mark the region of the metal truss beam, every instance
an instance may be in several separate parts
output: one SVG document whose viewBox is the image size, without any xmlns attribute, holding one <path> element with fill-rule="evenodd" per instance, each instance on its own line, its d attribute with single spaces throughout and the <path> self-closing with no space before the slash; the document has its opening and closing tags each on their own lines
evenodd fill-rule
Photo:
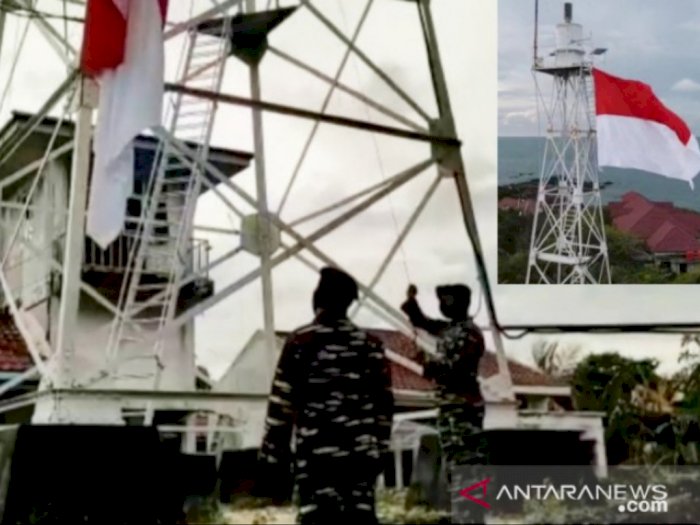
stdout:
<svg viewBox="0 0 700 525">
<path fill-rule="evenodd" d="M 311 130 L 310 130 L 283 195 L 277 210 L 277 215 L 281 215 L 293 187 L 296 181 L 320 126 L 320 120 L 315 120 Z M 352 50 L 348 46 L 336 70 L 335 76 L 331 81 L 330 86 L 321 105 L 320 112 L 325 114 L 339 80 L 345 68 Z M 373 4 L 373 0 L 368 0 L 357 24 L 351 40 L 354 43 L 357 39 Z"/>
<path fill-rule="evenodd" d="M 42 165 L 63 155 L 71 151 L 74 145 L 74 141 L 72 140 L 68 142 L 48 153 L 48 154 L 45 158 L 39 159 L 25 166 L 14 173 L 0 180 L 0 190 L 19 181 L 24 177 L 32 174 L 41 168 Z"/>
<path fill-rule="evenodd" d="M 427 122 L 431 122 L 432 118 L 392 79 L 363 52 L 349 39 L 343 34 L 341 30 L 326 17 L 308 0 L 301 0 L 301 2 L 310 12 L 351 50 L 355 53 L 355 55 L 389 86 L 390 88 Z"/>
<path fill-rule="evenodd" d="M 275 266 L 291 257 L 306 248 L 314 251 L 318 251 L 312 244 L 346 222 L 351 218 L 363 211 L 395 189 L 404 184 L 430 166 L 435 161 L 431 159 L 417 165 L 404 172 L 404 177 L 388 187 L 383 189 L 307 237 L 300 235 L 285 223 L 274 216 L 268 218 L 278 227 L 295 238 L 297 244 L 290 249 L 274 257 L 271 263 Z M 169 328 L 174 329 L 191 319 L 206 309 L 212 306 L 239 289 L 257 278 L 260 274 L 260 268 L 251 272 L 241 279 L 220 292 L 215 296 L 199 304 L 173 321 Z M 235 191 L 254 206 L 255 200 L 245 192 L 223 176 L 215 167 L 205 163 L 206 169 L 215 177 Z M 187 148 L 182 144 L 171 140 L 176 148 Z M 160 133 L 167 133 L 163 129 Z"/>
<path fill-rule="evenodd" d="M 28 0 L 9 0 L 6 5 L 17 7 L 22 9 L 30 14 L 32 20 L 44 36 L 49 45 L 54 49 L 59 57 L 67 66 L 72 67 L 75 61 L 77 54 L 75 49 L 54 27 L 46 18 L 43 14 L 36 10 Z"/>
<path fill-rule="evenodd" d="M 387 179 L 385 179 L 354 194 L 340 200 L 332 204 L 293 220 L 289 222 L 290 226 L 294 227 L 323 215 L 339 209 L 344 206 L 349 204 L 393 182 L 398 178 L 401 177 L 401 173 L 394 176 Z"/>
<path fill-rule="evenodd" d="M 272 215 L 266 218 L 296 242 L 291 246 L 283 245 L 284 251 L 271 260 L 273 266 L 293 256 L 303 260 L 302 252 L 306 250 L 324 264 L 338 266 L 336 262 L 315 246 L 315 242 L 436 162 L 443 175 L 446 171 L 455 178 L 467 230 L 475 250 L 480 278 L 484 287 L 494 326 L 498 326 L 493 307 L 490 290 L 459 149 L 462 144 L 457 138 L 435 36 L 427 0 L 417 0 L 420 9 L 440 115 L 438 121 L 432 118 L 384 72 L 331 22 L 308 0 L 301 0 L 302 4 L 347 46 L 348 52 L 353 52 L 409 106 L 430 124 L 429 131 L 399 114 L 373 101 L 367 97 L 280 51 L 278 56 L 331 84 L 331 90 L 338 88 L 410 129 L 403 129 L 345 117 L 310 111 L 299 108 L 257 100 L 254 95 L 251 99 L 196 89 L 184 85 L 168 83 L 165 87 L 168 91 L 251 108 L 255 111 L 269 111 L 284 115 L 313 120 L 316 124 L 325 123 L 427 143 L 434 147 L 431 159 L 410 169 L 402 176 L 376 187 L 377 192 L 337 218 L 306 237 L 298 233 L 293 226 Z M 438 185 L 439 177 L 433 183 L 397 241 L 392 247 L 370 286 L 359 285 L 364 300 L 369 301 L 365 306 L 405 332 L 411 329 L 404 316 L 375 293 L 373 289 Z M 260 270 L 250 273 L 212 298 L 196 306 L 175 319 L 168 328 L 174 329 L 193 319 L 196 315 L 259 276 Z M 141 392 L 134 394 L 123 391 L 64 390 L 49 392 L 53 396 L 68 396 L 97 395 L 109 400 L 117 396 L 141 406 L 145 400 L 164 392 Z M 200 22 L 241 3 L 241 0 L 227 0 L 200 15 L 166 31 L 166 38 L 171 38 L 193 28 Z M 207 161 L 199 165 L 253 208 L 258 209 L 258 202 Z M 192 151 L 159 128 L 155 134 L 170 142 L 186 157 L 194 158 Z M 183 407 L 182 393 L 171 393 L 172 397 L 159 406 Z M 344 200 L 349 204 L 371 192 L 365 189 L 361 194 Z M 503 368 L 502 351 L 497 341 L 498 367 Z M 309 215 L 318 216 L 332 209 L 328 207 Z M 410 369 L 415 369 L 415 363 L 405 363 Z M 301 218 L 310 220 L 311 216 Z M 455 154 L 459 161 L 454 161 Z"/>
<path fill-rule="evenodd" d="M 340 267 L 336 262 L 326 255 L 314 245 L 315 236 L 305 237 L 299 234 L 291 227 L 273 215 L 269 218 L 276 226 L 296 240 L 297 244 L 293 248 L 293 252 L 288 250 L 273 260 L 286 255 L 285 259 L 305 249 L 321 260 L 326 264 Z M 205 160 L 200 166 L 223 185 L 241 197 L 250 205 L 255 207 L 255 199 L 231 181 L 213 165 Z M 396 323 L 410 328 L 403 315 L 366 287 L 360 284 L 360 288 L 368 297 L 379 305 L 393 317 Z M 169 328 L 174 329 L 190 320 L 211 305 L 200 304 L 184 313 L 170 324 Z M 155 130 L 162 139 L 171 141 L 176 151 L 189 158 L 193 157 L 192 151 L 186 146 L 162 129 Z M 258 277 L 259 269 L 245 276 L 246 282 L 242 283 L 240 280 L 236 283 L 237 289 Z M 429 160 L 414 168 L 423 170 L 435 161 Z M 316 232 L 316 236 L 321 234 L 325 235 L 330 225 L 327 226 Z M 229 295 L 235 291 L 230 285 L 227 291 Z M 217 302 L 225 297 L 215 296 Z M 369 206 L 365 201 L 365 207 Z M 214 297 L 208 301 L 212 302 Z"/>
<path fill-rule="evenodd" d="M 306 64 L 302 61 L 279 49 L 271 46 L 268 51 L 284 60 L 313 75 L 341 91 L 351 96 L 375 110 L 396 121 L 416 131 L 428 134 L 429 132 L 427 128 L 418 124 L 368 97 L 360 92 L 326 75 L 320 71 Z"/>
<path fill-rule="evenodd" d="M 33 366 L 24 372 L 18 375 L 14 378 L 7 381 L 0 386 L 0 398 L 10 391 L 18 387 L 26 381 L 30 380 L 35 379 L 40 375 L 39 371 L 36 366 Z"/>
<path fill-rule="evenodd" d="M 0 149 L 0 166 L 2 166 L 7 160 L 29 137 L 36 128 L 40 125 L 43 120 L 54 107 L 59 100 L 64 97 L 68 90 L 72 88 L 78 76 L 78 70 L 72 70 L 60 85 L 49 97 L 37 113 L 29 119 L 21 129 L 16 139 L 3 145 Z"/>
<path fill-rule="evenodd" d="M 180 94 L 212 100 L 222 103 L 242 106 L 306 119 L 317 120 L 326 123 L 408 139 L 447 146 L 460 147 L 462 142 L 453 136 L 444 136 L 407 130 L 335 115 L 329 115 L 281 104 L 263 101 L 257 101 L 249 98 L 233 95 L 213 92 L 189 87 L 173 83 L 166 83 L 165 88 L 169 91 Z"/>
<path fill-rule="evenodd" d="M 241 4 L 242 0 L 224 0 L 219 4 L 188 20 L 171 28 L 164 33 L 164 38 L 166 41 L 172 38 L 197 27 L 201 23 L 224 13 L 230 9 L 236 7 Z"/>
<path fill-rule="evenodd" d="M 453 176 L 456 184 L 465 227 L 473 249 L 478 278 L 484 294 L 495 347 L 499 373 L 509 389 L 513 386 L 504 346 L 500 333 L 494 300 L 474 213 L 472 201 L 466 177 L 466 171 L 459 148 L 453 146 L 444 152 L 442 169 Z M 418 6 L 436 100 L 440 115 L 440 126 L 446 128 L 447 133 L 457 136 L 446 80 L 438 46 L 437 35 L 434 25 L 429 0 L 418 0 Z"/>
</svg>

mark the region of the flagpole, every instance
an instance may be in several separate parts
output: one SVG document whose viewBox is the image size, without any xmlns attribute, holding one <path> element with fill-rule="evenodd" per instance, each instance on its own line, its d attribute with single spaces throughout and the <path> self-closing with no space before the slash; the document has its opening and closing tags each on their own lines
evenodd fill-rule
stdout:
<svg viewBox="0 0 700 525">
<path fill-rule="evenodd" d="M 75 133 L 75 144 L 72 158 L 71 173 L 71 188 L 61 291 L 61 302 L 58 325 L 55 357 L 57 361 L 54 376 L 53 386 L 57 389 L 73 388 L 74 377 L 75 337 L 77 331 L 78 313 L 80 298 L 80 286 L 84 244 L 89 169 L 90 165 L 90 143 L 93 111 L 97 105 L 98 93 L 96 82 L 81 75 L 78 80 L 79 84 L 78 104 Z M 54 417 L 58 423 L 69 423 L 71 418 L 64 404 L 58 403 L 55 408 Z"/>
<path fill-rule="evenodd" d="M 256 188 L 259 220 L 263 221 L 263 226 L 260 230 L 260 238 L 261 279 L 263 300 L 264 337 L 268 361 L 273 365 L 276 359 L 277 349 L 274 321 L 274 303 L 272 273 L 270 228 L 272 224 L 269 217 L 270 213 L 268 203 L 266 180 L 264 138 L 262 116 L 262 110 L 254 107 L 252 111 L 253 121 L 254 144 L 256 175 Z M 256 61 L 250 65 L 250 75 L 251 97 L 253 101 L 260 101 L 261 95 L 259 65 Z M 248 13 L 253 13 L 256 8 L 256 0 L 246 0 L 246 6 Z"/>
</svg>

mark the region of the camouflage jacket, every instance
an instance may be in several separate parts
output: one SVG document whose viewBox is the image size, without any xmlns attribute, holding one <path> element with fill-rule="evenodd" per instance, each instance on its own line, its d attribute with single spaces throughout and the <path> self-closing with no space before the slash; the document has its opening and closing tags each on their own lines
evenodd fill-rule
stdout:
<svg viewBox="0 0 700 525">
<path fill-rule="evenodd" d="M 260 457 L 268 463 L 288 462 L 291 457 L 290 441 L 294 438 L 297 471 L 311 468 L 313 463 L 329 469 L 336 460 L 378 459 L 388 447 L 391 434 L 393 403 L 390 370 L 381 342 L 359 329 L 346 319 L 324 320 L 318 318 L 313 324 L 298 329 L 290 335 L 282 352 L 272 385 Z"/>
<path fill-rule="evenodd" d="M 466 402 L 472 405 L 483 404 L 478 378 L 479 363 L 484 351 L 484 335 L 471 319 L 460 321 L 446 321 L 430 319 L 424 316 L 416 300 L 405 302 L 401 309 L 409 316 L 413 325 L 427 331 L 438 338 L 437 345 L 437 355 L 433 356 L 426 353 L 422 356 L 424 369 L 424 376 L 436 382 L 438 398 L 441 403 L 461 403 Z"/>
</svg>

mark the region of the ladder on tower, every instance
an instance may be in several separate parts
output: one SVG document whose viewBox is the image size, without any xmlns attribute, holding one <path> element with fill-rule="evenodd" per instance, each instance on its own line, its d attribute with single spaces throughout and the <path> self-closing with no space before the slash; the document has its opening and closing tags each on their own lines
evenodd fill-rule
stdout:
<svg viewBox="0 0 700 525">
<path fill-rule="evenodd" d="M 577 226 L 578 228 L 578 223 L 577 216 L 574 210 L 572 205 L 569 205 L 568 209 L 564 212 L 564 216 L 562 218 L 562 229 L 563 237 L 567 242 L 568 246 L 569 245 L 573 244 L 578 237 Z"/>
<path fill-rule="evenodd" d="M 207 157 L 217 106 L 215 101 L 178 93 L 173 105 L 170 131 L 178 140 L 187 143 L 196 153 L 191 162 L 183 162 L 176 157 L 173 147 L 161 140 L 147 187 L 139 197 L 141 208 L 135 231 L 130 234 L 134 239 L 127 272 L 118 301 L 122 317 L 113 323 L 108 346 L 110 369 L 118 365 L 119 354 L 130 345 L 152 345 L 151 354 L 145 357 L 155 361 L 154 389 L 159 389 L 162 372 L 162 355 L 165 345 L 165 334 L 168 323 L 175 318 L 182 279 L 190 266 L 189 246 L 197 200 L 201 190 L 203 174 L 199 168 L 200 162 Z M 190 31 L 188 49 L 178 82 L 194 88 L 216 92 L 220 91 L 230 47 L 231 17 L 225 17 L 217 34 L 199 32 L 196 28 Z M 146 424 L 151 424 L 150 418 L 146 417 Z"/>
<path fill-rule="evenodd" d="M 587 104 L 586 113 L 588 121 L 590 136 L 591 140 L 595 140 L 594 132 L 596 128 L 595 90 L 592 67 L 592 65 L 588 72 L 589 74 L 584 75 L 583 81 L 585 84 L 586 102 Z"/>
</svg>

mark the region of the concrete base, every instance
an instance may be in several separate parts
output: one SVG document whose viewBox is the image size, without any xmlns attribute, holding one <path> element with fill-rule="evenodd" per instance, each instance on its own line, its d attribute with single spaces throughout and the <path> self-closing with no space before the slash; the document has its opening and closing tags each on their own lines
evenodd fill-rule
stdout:
<svg viewBox="0 0 700 525">
<path fill-rule="evenodd" d="M 2 524 L 37 523 L 149 524 L 176 523 L 182 519 L 183 503 L 191 492 L 187 486 L 186 466 L 178 452 L 161 438 L 155 428 L 142 427 L 30 425 L 0 429 L 0 493 L 2 497 Z"/>
<path fill-rule="evenodd" d="M 590 441 L 581 441 L 581 431 L 513 430 L 485 430 L 484 435 L 488 445 L 488 464 L 492 466 L 507 466 L 517 470 L 517 466 L 528 465 L 541 465 L 540 473 L 547 471 L 547 466 L 557 467 L 563 465 L 591 465 L 591 476 L 593 472 L 592 459 L 594 455 Z M 411 498 L 414 503 L 423 504 L 435 509 L 446 511 L 450 508 L 448 485 L 442 458 L 442 452 L 438 435 L 427 435 L 422 437 L 412 477 Z M 531 482 L 541 482 L 543 479 L 537 478 Z"/>
</svg>

